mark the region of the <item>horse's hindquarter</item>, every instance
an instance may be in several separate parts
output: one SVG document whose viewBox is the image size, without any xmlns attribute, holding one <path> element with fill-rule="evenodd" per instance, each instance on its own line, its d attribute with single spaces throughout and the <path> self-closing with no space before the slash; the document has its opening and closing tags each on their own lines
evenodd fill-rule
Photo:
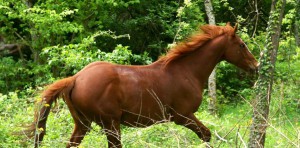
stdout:
<svg viewBox="0 0 300 148">
<path fill-rule="evenodd" d="M 114 69 L 115 65 L 114 64 L 99 62 L 95 62 L 87 66 L 77 74 L 75 75 L 76 77 L 75 85 L 72 92 L 71 99 L 76 109 L 85 116 L 91 118 L 92 120 L 96 120 L 102 118 L 99 116 L 110 116 L 116 118 L 121 114 L 119 107 L 120 106 L 118 100 L 120 96 L 120 92 L 117 87 L 119 83 L 118 79 L 118 75 Z"/>
</svg>

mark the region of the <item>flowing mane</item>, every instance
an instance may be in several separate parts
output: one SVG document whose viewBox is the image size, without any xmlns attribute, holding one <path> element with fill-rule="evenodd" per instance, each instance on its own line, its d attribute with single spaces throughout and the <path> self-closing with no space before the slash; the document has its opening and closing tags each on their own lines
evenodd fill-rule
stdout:
<svg viewBox="0 0 300 148">
<path fill-rule="evenodd" d="M 193 35 L 187 39 L 189 40 L 180 43 L 168 51 L 168 53 L 164 56 L 160 57 L 159 61 L 163 61 L 166 64 L 170 63 L 170 62 L 194 51 L 204 44 L 208 41 L 217 37 L 221 35 L 226 34 L 234 35 L 234 28 L 228 24 L 225 26 L 205 25 L 200 27 L 200 31 L 194 35 Z"/>
</svg>

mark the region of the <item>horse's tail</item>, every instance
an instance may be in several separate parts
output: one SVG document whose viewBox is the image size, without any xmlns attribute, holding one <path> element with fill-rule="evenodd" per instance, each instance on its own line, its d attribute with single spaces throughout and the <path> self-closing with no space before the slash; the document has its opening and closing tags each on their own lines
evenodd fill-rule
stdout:
<svg viewBox="0 0 300 148">
<path fill-rule="evenodd" d="M 47 89 L 43 91 L 41 100 L 38 100 L 39 104 L 42 104 L 35 110 L 34 120 L 33 124 L 30 125 L 24 132 L 29 138 L 34 137 L 35 137 L 35 147 L 37 147 L 41 140 L 42 141 L 46 131 L 46 124 L 47 118 L 50 112 L 51 106 L 54 101 L 56 102 L 59 97 L 62 97 L 68 106 L 71 112 L 74 111 L 73 105 L 71 104 L 70 97 L 73 88 L 75 84 L 75 77 L 69 77 L 57 81 L 50 85 L 49 85 Z"/>
</svg>

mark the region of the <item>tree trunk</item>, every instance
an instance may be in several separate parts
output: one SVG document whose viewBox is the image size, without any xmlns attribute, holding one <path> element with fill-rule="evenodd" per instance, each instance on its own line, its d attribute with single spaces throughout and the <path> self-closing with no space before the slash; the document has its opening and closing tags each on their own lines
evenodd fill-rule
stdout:
<svg viewBox="0 0 300 148">
<path fill-rule="evenodd" d="M 214 69 L 209 77 L 208 84 L 209 94 L 208 107 L 209 113 L 213 115 L 217 115 L 217 109 L 216 104 L 217 100 L 216 91 L 216 68 L 214 68 Z M 213 7 L 211 1 L 212 0 L 206 0 L 204 1 L 206 13 L 208 17 L 209 24 L 214 25 L 215 25 L 215 17 L 213 13 Z"/>
<path fill-rule="evenodd" d="M 300 43 L 299 32 L 299 25 L 300 21 L 299 23 L 300 15 L 300 0 L 297 0 L 296 10 L 296 14 L 294 24 L 294 33 L 296 44 L 296 46 L 300 47 Z"/>
<path fill-rule="evenodd" d="M 264 50 L 260 59 L 259 76 L 255 89 L 256 95 L 255 100 L 253 106 L 253 111 L 252 124 L 250 128 L 250 136 L 248 147 L 255 148 L 264 147 L 267 125 L 268 127 L 268 120 L 269 110 L 271 98 L 273 79 L 274 74 L 278 48 L 279 44 L 279 40 L 281 29 L 281 24 L 283 16 L 286 0 L 272 0 L 271 10 L 268 24 L 266 41 L 265 45 Z"/>
<path fill-rule="evenodd" d="M 298 47 L 300 47 L 300 43 L 299 32 L 299 26 L 296 21 L 294 24 L 294 33 L 296 45 Z"/>
<path fill-rule="evenodd" d="M 31 23 L 28 25 L 31 27 L 32 31 L 30 31 L 31 33 L 31 47 L 30 45 L 31 50 L 33 53 L 34 62 L 36 63 L 40 63 L 40 54 L 39 56 L 40 52 L 38 45 L 37 47 L 37 42 L 39 41 L 37 33 L 34 30 L 34 25 L 35 24 Z M 33 8 L 34 4 L 38 1 L 36 0 L 29 0 L 25 1 L 25 2 L 28 8 Z"/>
</svg>

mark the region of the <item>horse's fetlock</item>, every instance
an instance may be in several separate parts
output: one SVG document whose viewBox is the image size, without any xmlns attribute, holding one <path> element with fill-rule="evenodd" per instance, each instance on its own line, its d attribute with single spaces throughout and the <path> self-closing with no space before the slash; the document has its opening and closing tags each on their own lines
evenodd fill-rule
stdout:
<svg viewBox="0 0 300 148">
<path fill-rule="evenodd" d="M 203 141 L 208 142 L 210 141 L 211 137 L 211 132 L 208 130 L 203 137 Z"/>
</svg>

